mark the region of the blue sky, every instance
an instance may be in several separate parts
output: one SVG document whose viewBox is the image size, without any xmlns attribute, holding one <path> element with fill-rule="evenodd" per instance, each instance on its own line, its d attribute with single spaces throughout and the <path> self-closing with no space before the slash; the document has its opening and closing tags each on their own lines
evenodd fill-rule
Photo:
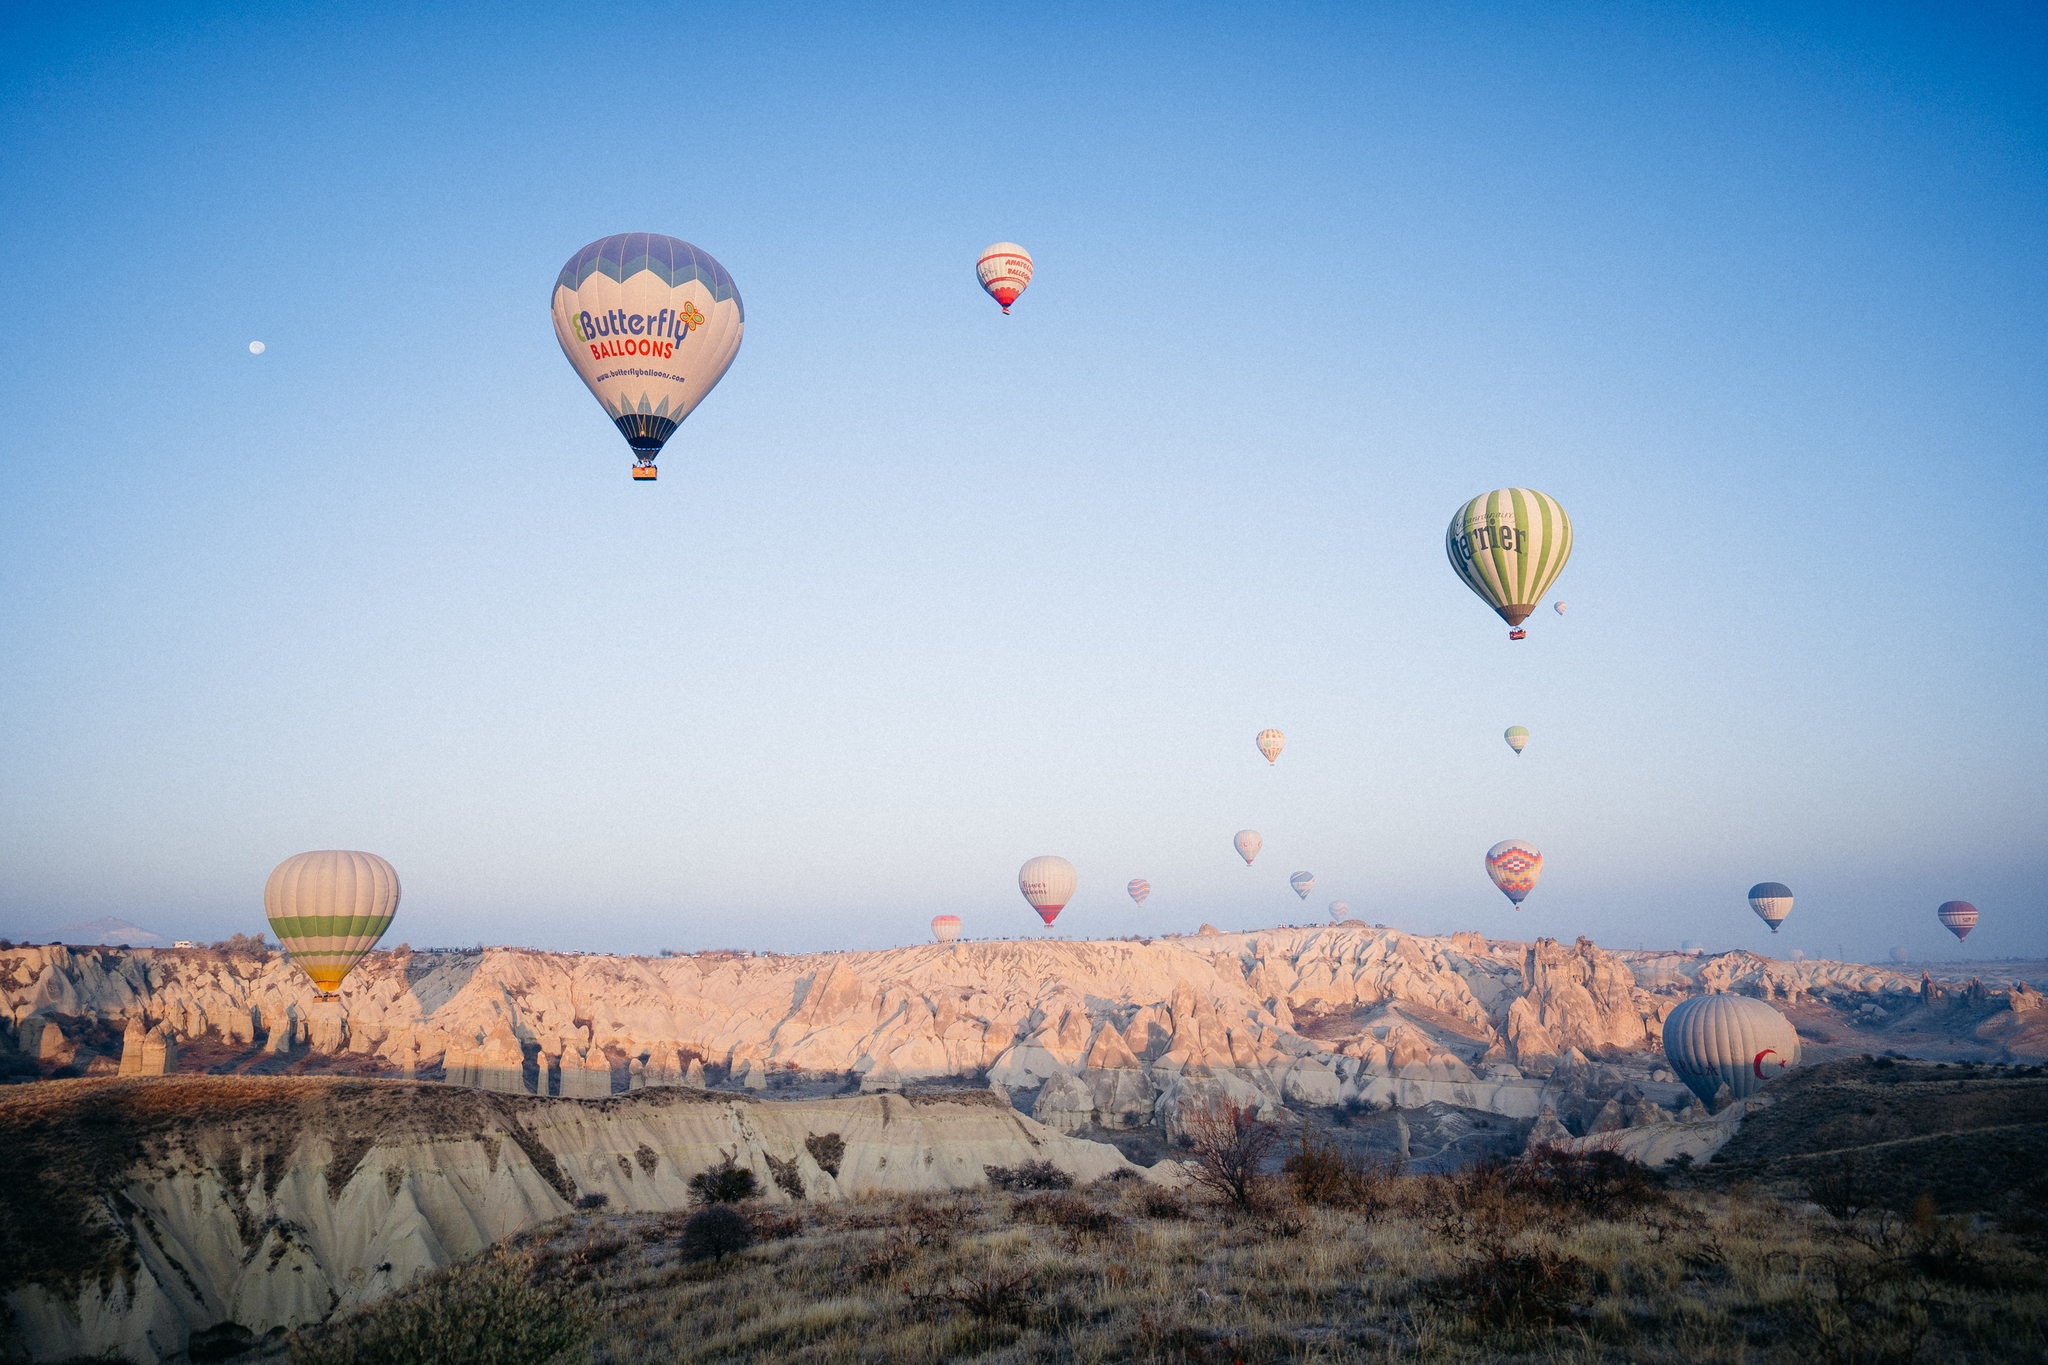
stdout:
<svg viewBox="0 0 2048 1365">
<path fill-rule="evenodd" d="M 10 12 L 4 51 L 4 236 L 16 323 L 0 336 L 0 931 L 32 936 L 101 913 L 205 938 L 258 926 L 264 876 L 302 848 L 363 847 L 391 858 L 407 888 L 395 940 L 607 949 L 868 947 L 915 940 L 942 910 L 981 936 L 1033 931 L 1014 873 L 1038 852 L 1070 856 L 1082 883 L 1059 928 L 1087 936 L 1306 920 L 1337 896 L 1367 919 L 1419 930 L 1820 953 L 1956 955 L 1932 908 L 1960 896 L 1983 909 L 1972 955 L 2048 954 L 2039 846 L 2048 828 L 2038 507 L 2048 489 L 2048 24 L 2030 7 L 1440 6 L 783 9 L 755 6 L 573 10 L 242 7 Z M 746 297 L 748 333 L 736 363 L 637 488 L 623 443 L 560 355 L 546 313 L 555 272 L 585 241 L 627 229 L 679 235 L 717 256 Z M 1442 529 L 1463 499 L 1510 483 L 1549 491 L 1573 516 L 1578 546 L 1546 612 L 1517 645 L 1444 562 Z M 1035 253 L 1037 278 L 1007 319 L 974 285 L 979 248 L 1007 238 Z M 1545 880 L 1517 914 L 1483 876 L 1484 849 L 1514 835 L 1545 850 Z M 1789 882 L 1798 908 L 1773 940 L 1742 899 L 1758 879 Z M 1251 742 L 1269 724 L 1290 737 L 1272 769 Z M 1247 825 L 1267 841 L 1251 869 L 1229 847 Z"/>
</svg>

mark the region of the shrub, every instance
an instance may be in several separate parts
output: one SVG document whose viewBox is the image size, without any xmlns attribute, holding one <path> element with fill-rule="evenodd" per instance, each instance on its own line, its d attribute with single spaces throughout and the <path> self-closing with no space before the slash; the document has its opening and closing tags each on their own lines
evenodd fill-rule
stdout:
<svg viewBox="0 0 2048 1365">
<path fill-rule="evenodd" d="M 755 1240 L 755 1230 L 748 1218 L 728 1203 L 714 1202 L 685 1220 L 678 1245 L 681 1254 L 690 1261 L 712 1260 L 745 1250 Z"/>
<path fill-rule="evenodd" d="M 820 1168 L 837 1178 L 844 1158 L 845 1145 L 839 1133 L 834 1132 L 823 1135 L 807 1135 L 805 1146 Z"/>
<path fill-rule="evenodd" d="M 1007 1191 L 1034 1190 L 1067 1190 L 1074 1186 L 1074 1178 L 1054 1165 L 1047 1159 L 1012 1168 L 988 1165 L 983 1168 L 990 1186 Z"/>
<path fill-rule="evenodd" d="M 1521 1330 L 1537 1326 L 1553 1326 L 1569 1321 L 1576 1309 L 1591 1303 L 1592 1294 L 1585 1264 L 1548 1245 L 1512 1249 L 1496 1241 L 1486 1245 L 1458 1272 L 1437 1284 L 1436 1295 L 1462 1305 L 1487 1329 Z"/>
<path fill-rule="evenodd" d="M 764 1158 L 769 1166 L 772 1179 L 776 1186 L 793 1199 L 802 1200 L 807 1196 L 795 1158 L 783 1162 L 772 1155 L 764 1153 Z"/>
<path fill-rule="evenodd" d="M 591 1334 L 595 1319 L 588 1308 L 558 1292 L 532 1284 L 530 1260 L 499 1247 L 476 1260 L 443 1270 L 424 1281 L 415 1292 L 388 1299 L 315 1331 L 293 1333 L 289 1343 L 290 1365 L 410 1365 L 429 1360 L 441 1365 L 540 1365 L 582 1344 Z"/>
<path fill-rule="evenodd" d="M 1362 1155 L 1346 1153 L 1334 1140 L 1317 1138 L 1306 1123 L 1302 1130 L 1298 1149 L 1283 1162 L 1283 1169 L 1297 1198 L 1304 1202 L 1359 1212 L 1372 1219 L 1384 1213 L 1389 1205 L 1393 1179 L 1398 1171 L 1398 1162 L 1386 1163 Z"/>
<path fill-rule="evenodd" d="M 1512 1185 L 1517 1190 L 1562 1212 L 1613 1220 L 1668 1202 L 1648 1169 L 1620 1153 L 1605 1149 L 1577 1152 L 1543 1146 L 1514 1167 Z"/>
<path fill-rule="evenodd" d="M 1025 1221 L 1099 1235 L 1117 1230 L 1124 1222 L 1119 1216 L 1078 1196 L 1066 1193 L 1041 1193 L 1019 1201 L 1015 1211 L 1016 1216 Z"/>
<path fill-rule="evenodd" d="M 736 1166 L 734 1158 L 728 1155 L 720 1165 L 692 1176 L 687 1184 L 693 1198 L 705 1205 L 737 1203 L 756 1196 L 758 1192 L 756 1178 L 751 1170 Z"/>
<path fill-rule="evenodd" d="M 1171 1220 L 1185 1219 L 1188 1215 L 1186 1201 L 1177 1190 L 1148 1184 L 1137 1195 L 1138 1210 L 1143 1216 L 1154 1219 Z"/>
<path fill-rule="evenodd" d="M 607 1194 L 598 1192 L 581 1195 L 574 1203 L 575 1208 L 581 1210 L 594 1210 L 603 1208 L 610 1202 Z"/>
<path fill-rule="evenodd" d="M 1263 1160 L 1280 1139 L 1278 1126 L 1258 1120 L 1255 1108 L 1222 1102 L 1205 1105 L 1187 1116 L 1183 1127 L 1194 1157 L 1191 1173 L 1195 1181 L 1246 1213 L 1256 1211 Z"/>
</svg>

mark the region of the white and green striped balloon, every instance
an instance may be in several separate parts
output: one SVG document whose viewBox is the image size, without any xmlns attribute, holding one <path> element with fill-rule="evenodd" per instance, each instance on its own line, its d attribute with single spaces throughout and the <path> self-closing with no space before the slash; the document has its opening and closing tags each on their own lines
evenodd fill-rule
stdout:
<svg viewBox="0 0 2048 1365">
<path fill-rule="evenodd" d="M 393 921 L 402 890 L 393 865 L 377 855 L 356 851 L 326 850 L 297 854 L 276 866 L 264 889 L 265 913 L 280 944 L 321 992 L 334 993 L 350 970 L 366 955 Z"/>
<path fill-rule="evenodd" d="M 1572 547 L 1571 521 L 1554 498 L 1532 489 L 1504 488 L 1472 498 L 1453 516 L 1446 535 L 1446 550 L 1453 568 L 1468 586 L 1512 626 L 1518 627 L 1535 609 L 1567 563 Z"/>
</svg>

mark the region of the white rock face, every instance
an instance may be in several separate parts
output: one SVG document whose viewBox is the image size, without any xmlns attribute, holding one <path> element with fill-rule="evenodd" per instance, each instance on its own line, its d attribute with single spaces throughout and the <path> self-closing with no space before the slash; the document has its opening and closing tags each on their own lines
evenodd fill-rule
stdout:
<svg viewBox="0 0 2048 1365">
<path fill-rule="evenodd" d="M 1686 995 L 1713 988 L 1787 999 L 1825 992 L 1905 996 L 1916 986 L 1908 977 L 1854 964 L 1774 962 L 1747 954 L 1613 953 L 1579 943 L 1488 941 L 1473 933 L 1424 938 L 1356 923 L 1132 942 L 1031 941 L 926 945 L 876 952 L 790 956 L 608 957 L 497 949 L 473 953 L 370 955 L 347 980 L 338 1001 L 322 1001 L 287 961 L 194 950 L 73 951 L 53 946 L 0 951 L 0 1006 L 26 1050 L 66 1049 L 61 1019 L 127 1020 L 174 1038 L 363 1058 L 392 1075 L 416 1074 L 481 1089 L 597 1100 L 632 1086 L 769 1089 L 792 1077 L 859 1081 L 871 1093 L 952 1077 L 1040 1092 L 1037 1106 L 1051 1124 L 1176 1124 L 1180 1096 L 1209 1096 L 1220 1087 L 1172 1084 L 1227 1079 L 1231 1093 L 1258 1095 L 1260 1107 L 1364 1101 L 1412 1108 L 1435 1101 L 1530 1119 L 1568 1083 L 1552 1076 L 1568 1055 L 1656 1058 L 1663 1017 Z"/>
<path fill-rule="evenodd" d="M 41 1285 L 13 1290 L 6 1299 L 32 1359 L 57 1360 L 113 1350 L 147 1363 L 178 1354 L 193 1331 L 232 1319 L 255 1332 L 321 1320 L 569 1209 L 579 1195 L 605 1194 L 614 1210 L 675 1210 L 689 1207 L 688 1178 L 729 1158 L 753 1172 L 766 1200 L 788 1202 L 768 1159 L 794 1164 L 808 1199 L 983 1185 L 986 1167 L 1047 1161 L 1084 1182 L 1126 1170 L 1175 1185 L 1186 1177 L 1173 1162 L 1143 1173 L 1111 1146 L 1069 1139 L 1018 1113 L 989 1091 L 769 1103 L 660 1087 L 594 1104 L 455 1091 L 452 1087 L 377 1081 L 188 1077 L 65 1082 L 78 1087 L 181 1087 L 195 1095 L 184 1143 L 115 1177 L 95 1201 L 133 1209 L 106 1234 L 131 1248 L 142 1268 L 134 1278 L 60 1295 Z M 228 1110 L 238 1096 L 268 1088 L 277 1092 L 300 1122 L 281 1166 L 263 1163 L 280 1123 L 239 1124 Z M 817 1166 L 805 1140 L 837 1133 L 845 1147 L 836 1175 Z"/>
</svg>

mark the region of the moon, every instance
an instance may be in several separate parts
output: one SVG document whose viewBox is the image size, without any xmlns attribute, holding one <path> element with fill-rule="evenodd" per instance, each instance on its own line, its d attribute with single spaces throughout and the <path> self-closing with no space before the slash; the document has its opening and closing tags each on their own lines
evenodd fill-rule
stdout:
<svg viewBox="0 0 2048 1365">
<path fill-rule="evenodd" d="M 260 341 L 252 341 L 249 345 L 249 352 L 253 355 L 258 355 L 263 354 L 266 348 L 264 343 Z"/>
</svg>

